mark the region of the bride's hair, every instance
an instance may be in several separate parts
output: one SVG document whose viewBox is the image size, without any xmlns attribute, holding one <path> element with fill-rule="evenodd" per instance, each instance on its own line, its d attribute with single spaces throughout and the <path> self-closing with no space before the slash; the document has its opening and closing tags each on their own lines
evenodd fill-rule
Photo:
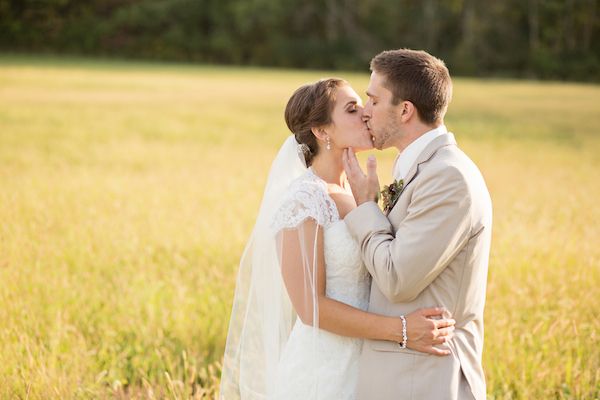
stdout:
<svg viewBox="0 0 600 400">
<path fill-rule="evenodd" d="M 326 78 L 310 84 L 303 85 L 295 91 L 288 101 L 285 111 L 285 120 L 288 127 L 294 135 L 296 140 L 301 147 L 304 157 L 306 165 L 310 166 L 314 158 L 318 154 L 319 148 L 317 140 L 310 128 L 325 126 L 331 123 L 331 116 L 336 99 L 335 95 L 338 87 L 347 84 L 346 80 L 335 78 Z"/>
</svg>

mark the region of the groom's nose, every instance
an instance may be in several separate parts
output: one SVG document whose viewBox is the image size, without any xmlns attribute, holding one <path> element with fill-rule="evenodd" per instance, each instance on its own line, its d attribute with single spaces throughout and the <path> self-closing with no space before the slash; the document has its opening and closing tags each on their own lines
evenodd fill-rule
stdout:
<svg viewBox="0 0 600 400">
<path fill-rule="evenodd" d="M 370 98 L 369 100 L 365 105 L 363 112 L 362 118 L 365 123 L 371 118 L 372 107 Z"/>
</svg>

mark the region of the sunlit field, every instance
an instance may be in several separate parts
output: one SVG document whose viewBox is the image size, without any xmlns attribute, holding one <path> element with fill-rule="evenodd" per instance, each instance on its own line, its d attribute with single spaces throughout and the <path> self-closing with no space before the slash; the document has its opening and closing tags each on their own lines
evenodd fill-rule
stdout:
<svg viewBox="0 0 600 400">
<path fill-rule="evenodd" d="M 13 57 L 2 56 L 0 68 L 0 398 L 214 398 L 218 390 L 221 356 L 224 347 L 238 261 L 255 218 L 270 162 L 288 133 L 283 120 L 283 108 L 294 89 L 303 83 L 332 75 L 346 77 L 362 96 L 369 74 L 296 71 Z M 600 399 L 600 87 L 591 85 L 462 79 L 457 78 L 446 124 L 486 177 L 494 205 L 494 231 L 487 294 L 484 364 L 490 399 Z M 389 181 L 394 152 L 371 152 L 378 156 L 381 183 Z"/>
</svg>

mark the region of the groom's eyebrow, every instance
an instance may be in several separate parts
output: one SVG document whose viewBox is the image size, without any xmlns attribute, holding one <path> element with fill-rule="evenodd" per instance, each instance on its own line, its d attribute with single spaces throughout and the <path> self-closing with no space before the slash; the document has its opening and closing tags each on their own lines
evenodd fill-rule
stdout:
<svg viewBox="0 0 600 400">
<path fill-rule="evenodd" d="M 367 96 L 370 97 L 377 97 L 368 91 L 366 91 Z"/>
</svg>

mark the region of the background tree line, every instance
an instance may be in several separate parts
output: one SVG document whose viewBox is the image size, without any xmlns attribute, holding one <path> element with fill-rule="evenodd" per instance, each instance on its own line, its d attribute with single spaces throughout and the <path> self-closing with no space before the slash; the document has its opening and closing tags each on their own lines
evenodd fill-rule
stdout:
<svg viewBox="0 0 600 400">
<path fill-rule="evenodd" d="M 129 57 L 150 59 L 305 68 L 365 69 L 370 58 L 383 49 L 405 47 L 425 49 L 445 60 L 453 74 L 483 76 L 493 75 L 600 81 L 600 38 L 597 0 L 308 0 L 0 0 L 0 51 L 42 52 Z"/>
</svg>

